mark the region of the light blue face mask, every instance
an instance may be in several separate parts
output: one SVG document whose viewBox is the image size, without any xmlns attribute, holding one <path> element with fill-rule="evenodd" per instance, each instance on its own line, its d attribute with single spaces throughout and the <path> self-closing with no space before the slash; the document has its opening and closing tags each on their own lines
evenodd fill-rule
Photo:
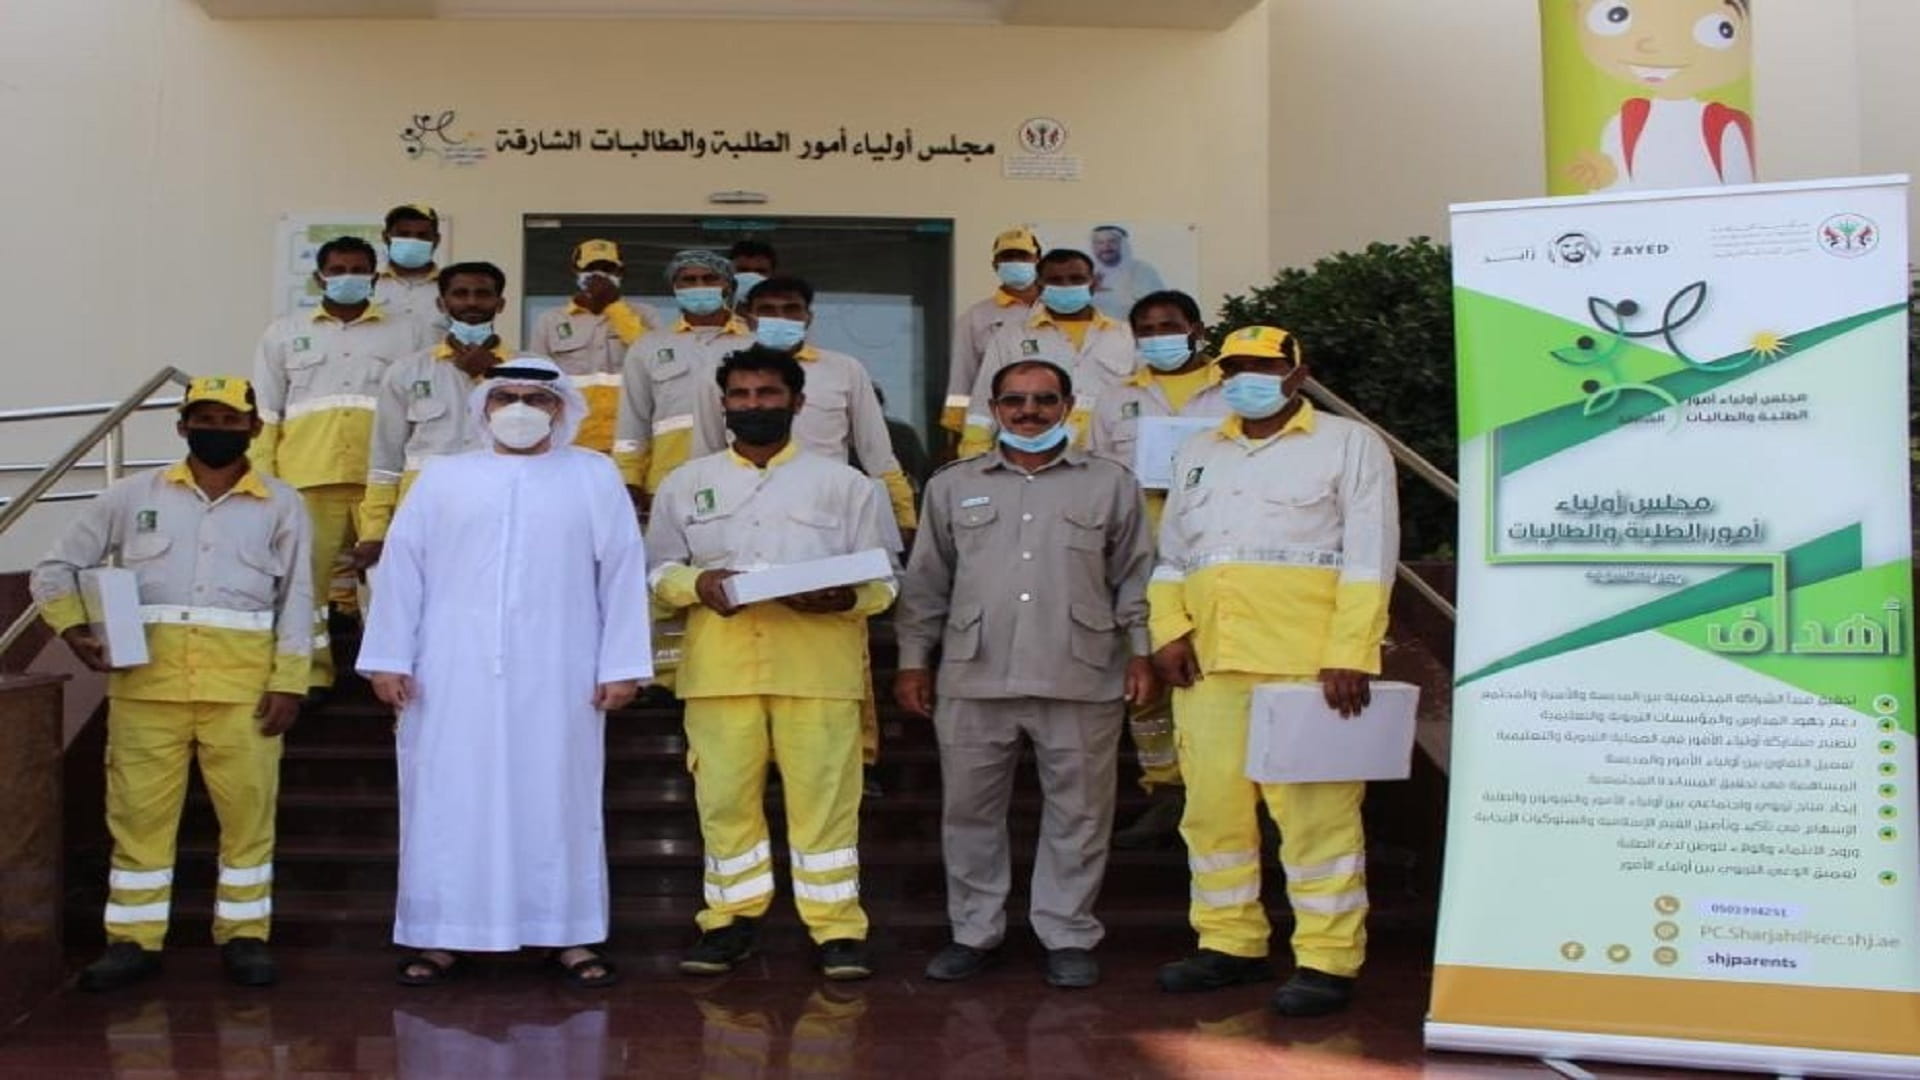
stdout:
<svg viewBox="0 0 1920 1080">
<path fill-rule="evenodd" d="M 343 305 L 356 305 L 367 301 L 373 293 L 374 277 L 370 274 L 342 274 L 323 278 L 323 293 L 328 301 Z"/>
<path fill-rule="evenodd" d="M 1078 314 L 1092 303 L 1092 286 L 1084 285 L 1049 285 L 1042 287 L 1041 300 L 1044 306 L 1051 311 L 1066 315 Z"/>
<path fill-rule="evenodd" d="M 451 321 L 448 328 L 450 336 L 459 343 L 471 347 L 483 345 L 495 334 L 492 321 L 476 324 L 471 324 L 458 321 Z"/>
<path fill-rule="evenodd" d="M 768 279 L 766 275 L 751 271 L 735 271 L 735 295 L 738 301 L 743 302 L 750 294 L 753 288 Z"/>
<path fill-rule="evenodd" d="M 404 237 L 398 237 L 390 239 L 387 244 L 389 260 L 393 265 L 407 269 L 415 269 L 425 266 L 431 261 L 434 249 L 433 242 L 423 239 Z"/>
<path fill-rule="evenodd" d="M 1001 283 L 1010 289 L 1022 290 L 1031 286 L 1037 278 L 1037 269 L 1035 263 L 1022 261 L 1005 261 L 995 264 L 995 271 Z"/>
<path fill-rule="evenodd" d="M 1156 371 L 1171 372 L 1183 366 L 1192 356 L 1192 349 L 1188 337 L 1179 335 L 1157 335 L 1137 339 L 1137 350 L 1142 359 Z"/>
<path fill-rule="evenodd" d="M 724 302 L 724 288 L 714 286 L 676 288 L 674 291 L 675 299 L 682 311 L 688 314 L 700 316 L 712 314 L 720 310 Z"/>
<path fill-rule="evenodd" d="M 1263 420 L 1273 417 L 1285 407 L 1291 396 L 1284 389 L 1284 378 L 1278 375 L 1244 372 L 1227 378 L 1223 385 L 1224 399 L 1234 413 L 1247 420 Z"/>
<path fill-rule="evenodd" d="M 1058 447 L 1066 441 L 1070 434 L 1068 426 L 1062 422 L 1036 435 L 1024 436 L 1004 428 L 999 431 L 998 438 L 1003 445 L 1014 450 L 1027 453 L 1045 453 Z"/>
<path fill-rule="evenodd" d="M 768 348 L 783 351 L 797 348 L 805 339 L 808 324 L 800 321 L 774 317 L 761 317 L 756 320 L 755 337 L 757 343 Z"/>
</svg>

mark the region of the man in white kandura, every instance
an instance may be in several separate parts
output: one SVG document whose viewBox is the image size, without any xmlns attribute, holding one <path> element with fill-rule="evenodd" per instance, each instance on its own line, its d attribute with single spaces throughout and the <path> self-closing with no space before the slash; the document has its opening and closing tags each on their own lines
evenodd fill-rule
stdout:
<svg viewBox="0 0 1920 1080">
<path fill-rule="evenodd" d="M 396 709 L 401 805 L 396 943 L 413 951 L 400 964 L 399 981 L 409 986 L 442 982 L 457 970 L 458 954 L 550 946 L 569 984 L 597 988 L 617 981 L 615 966 L 593 946 L 607 937 L 609 904 L 602 803 L 605 713 L 628 704 L 652 673 L 645 549 L 618 471 L 607 457 L 571 446 L 587 403 L 549 359 L 521 355 L 491 370 L 469 398 L 476 429 L 491 432 L 489 448 L 429 461 L 388 531 L 358 665 L 382 701 Z"/>
</svg>

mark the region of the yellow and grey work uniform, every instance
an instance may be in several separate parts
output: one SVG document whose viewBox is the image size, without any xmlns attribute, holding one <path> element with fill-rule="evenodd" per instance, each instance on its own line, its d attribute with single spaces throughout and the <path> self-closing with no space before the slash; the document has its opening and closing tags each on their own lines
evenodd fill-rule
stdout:
<svg viewBox="0 0 1920 1080">
<path fill-rule="evenodd" d="M 994 293 L 968 307 L 955 322 L 949 361 L 948 390 L 940 420 L 941 427 L 958 435 L 964 433 L 973 388 L 989 345 L 995 334 L 1007 323 L 1027 319 L 1032 305 L 1003 289 L 996 289 Z"/>
<path fill-rule="evenodd" d="M 435 268 L 420 276 L 403 276 L 388 267 L 381 270 L 376 278 L 373 299 L 391 318 L 412 320 L 420 324 L 429 339 L 445 336 L 450 318 L 439 307 L 439 271 Z"/>
<path fill-rule="evenodd" d="M 713 374 L 726 355 L 753 345 L 752 331 L 743 320 L 732 316 L 723 327 L 694 326 L 683 318 L 670 330 L 650 331 L 626 352 L 621 379 L 621 409 L 612 453 L 627 486 L 640 488 L 649 495 L 658 491 L 666 476 L 689 459 L 698 403 L 720 396 Z"/>
<path fill-rule="evenodd" d="M 1210 364 L 1183 375 L 1165 375 L 1145 366 L 1110 394 L 1103 395 L 1095 410 L 1089 433 L 1089 452 L 1133 469 L 1140 421 L 1149 418 L 1188 417 L 1227 417 L 1231 412 L 1224 399 L 1218 369 Z M 1159 786 L 1178 786 L 1182 784 L 1175 742 L 1169 696 L 1163 695 L 1150 704 L 1130 712 L 1129 729 L 1142 770 L 1141 786 L 1149 792 Z M 1156 537 L 1166 499 L 1165 490 L 1147 489 L 1143 491 L 1149 529 Z"/>
<path fill-rule="evenodd" d="M 57 633 L 88 622 L 78 591 L 77 571 L 102 564 L 113 550 L 136 575 L 150 658 L 147 664 L 114 672 L 108 682 L 107 820 L 113 846 L 105 926 L 107 938 L 158 950 L 166 937 L 178 827 L 191 758 L 196 758 L 220 822 L 219 868 L 213 937 L 221 943 L 238 936 L 268 938 L 275 813 L 282 740 L 261 734 L 255 712 L 266 692 L 305 694 L 313 642 L 308 520 L 296 491 L 250 470 L 225 496 L 209 501 L 184 462 L 118 482 L 82 512 L 32 574 L 31 589 L 44 619 Z"/>
<path fill-rule="evenodd" d="M 867 370 L 858 358 L 805 344 L 793 354 L 805 372 L 804 404 L 791 429 L 794 442 L 806 452 L 846 464 L 855 455 L 866 473 L 884 483 L 898 527 L 913 529 L 917 520 L 913 490 L 893 451 L 891 436 Z M 729 445 L 721 397 L 717 392 L 697 402 L 692 457 L 700 457 L 723 450 Z"/>
<path fill-rule="evenodd" d="M 383 541 L 393 516 L 428 459 L 476 448 L 485 444 L 469 415 L 468 397 L 478 381 L 453 363 L 454 348 L 445 341 L 390 366 L 377 397 L 364 498 L 357 523 L 361 541 Z M 501 345 L 493 349 L 497 364 L 509 360 L 513 354 Z"/>
<path fill-rule="evenodd" d="M 1069 449 L 1032 474 L 1011 464 L 998 451 L 945 466 L 928 482 L 924 525 L 916 537 L 895 619 L 901 669 L 925 669 L 937 644 L 942 652 L 935 723 L 940 752 L 943 798 L 943 848 L 953 940 L 975 948 L 994 948 L 1003 937 L 1011 871 L 1006 818 L 1023 735 L 1032 742 L 1045 803 L 1030 892 L 1032 926 L 1046 948 L 1091 948 L 1104 933 L 1092 910 L 1104 877 L 1115 798 L 1115 773 L 1128 659 L 1147 656 L 1145 591 L 1153 560 L 1138 486 L 1126 468 Z"/>
<path fill-rule="evenodd" d="M 1277 435 L 1257 442 L 1245 438 L 1238 417 L 1182 446 L 1160 533 L 1159 560 L 1149 592 L 1155 648 L 1189 635 L 1203 678 L 1173 695 L 1179 756 L 1188 791 L 1182 828 L 1193 878 L 1191 916 L 1201 947 L 1243 957 L 1266 956 L 1270 926 L 1260 902 L 1260 855 L 1256 805 L 1263 800 L 1281 832 L 1280 856 L 1296 921 L 1292 944 L 1298 964 L 1343 977 L 1357 973 L 1364 958 L 1367 901 L 1361 783 L 1259 784 L 1244 778 L 1251 691 L 1259 683 L 1314 680 L 1324 668 L 1378 673 L 1398 546 L 1397 498 L 1392 460 L 1380 437 L 1354 422 L 1321 414 L 1305 401 Z"/>
<path fill-rule="evenodd" d="M 1085 448 L 1091 420 L 1100 398 L 1135 373 L 1139 363 L 1132 334 L 1126 326 L 1096 311 L 1090 320 L 1059 320 L 1043 305 L 1035 303 L 1025 321 L 1008 322 L 992 338 L 971 391 L 965 430 L 958 452 L 962 458 L 984 453 L 993 443 L 998 429 L 991 411 L 992 381 L 998 371 L 1021 361 L 1042 360 L 1058 365 L 1072 377 L 1075 406 L 1069 418 L 1076 448 Z"/>
<path fill-rule="evenodd" d="M 526 353 L 550 358 L 581 391 L 588 404 L 588 414 L 575 439 L 574 444 L 608 454 L 613 451 L 617 415 L 620 407 L 622 366 L 629 348 L 652 328 L 661 325 L 659 317 L 646 306 L 621 299 L 595 314 L 573 301 L 541 313 L 526 340 Z"/>
<path fill-rule="evenodd" d="M 358 318 L 345 324 L 322 308 L 281 317 L 266 329 L 256 351 L 253 381 L 263 428 L 250 447 L 249 456 L 256 470 L 283 480 L 301 492 L 311 521 L 314 594 L 314 633 L 323 639 L 327 625 L 327 591 L 342 553 L 352 546 L 357 535 L 355 516 L 363 500 L 377 396 L 390 365 L 432 344 L 426 330 L 412 320 L 389 318 L 378 304 L 370 304 Z M 313 686 L 331 686 L 334 674 L 330 648 L 316 645 L 310 676 Z"/>
<path fill-rule="evenodd" d="M 804 614 L 776 600 L 752 604 L 726 619 L 699 603 L 695 583 L 707 569 L 751 570 L 883 547 L 881 496 L 872 481 L 846 465 L 787 446 L 763 470 L 730 450 L 693 460 L 668 477 L 653 503 L 647 541 L 654 597 L 667 608 L 687 611 L 687 632 L 676 692 L 685 700 L 689 756 L 706 855 L 705 906 L 697 921 L 704 931 L 767 912 L 775 885 L 763 801 L 768 761 L 776 762 L 783 778 L 796 905 L 816 942 L 867 936 L 867 918 L 858 901 L 858 815 L 862 789 L 859 710 L 864 691 L 868 617 L 887 609 L 896 594 L 892 578 L 857 586 L 855 607 L 843 613 Z"/>
</svg>

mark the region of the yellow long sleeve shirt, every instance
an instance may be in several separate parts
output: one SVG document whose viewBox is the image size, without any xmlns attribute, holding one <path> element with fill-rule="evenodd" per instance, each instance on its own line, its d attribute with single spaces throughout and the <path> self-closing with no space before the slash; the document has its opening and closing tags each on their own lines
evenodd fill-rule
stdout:
<svg viewBox="0 0 1920 1080">
<path fill-rule="evenodd" d="M 650 494 L 658 491 L 665 477 L 691 457 L 696 411 L 702 401 L 719 399 L 713 374 L 726 354 L 749 347 L 753 342 L 752 331 L 742 319 L 732 318 L 722 327 L 693 326 L 683 318 L 670 330 L 652 331 L 627 350 L 621 380 L 621 405 L 612 453 L 626 483 Z"/>
<path fill-rule="evenodd" d="M 630 347 L 652 328 L 662 324 L 657 314 L 645 306 L 621 299 L 596 314 L 571 301 L 564 306 L 543 312 L 526 338 L 526 352 L 552 359 L 586 398 L 590 410 L 577 435 L 574 444 L 605 453 L 612 453 L 620 401 L 622 364 Z"/>
</svg>

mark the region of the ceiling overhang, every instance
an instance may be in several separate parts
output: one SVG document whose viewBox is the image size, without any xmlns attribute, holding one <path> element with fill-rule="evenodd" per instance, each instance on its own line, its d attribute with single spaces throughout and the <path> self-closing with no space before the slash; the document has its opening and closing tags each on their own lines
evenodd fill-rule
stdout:
<svg viewBox="0 0 1920 1080">
<path fill-rule="evenodd" d="M 404 19 L 630 19 L 806 21 L 841 21 L 1224 30 L 1262 0 L 802 0 L 470 0 L 195 0 L 211 17 L 237 19 L 397 18 Z"/>
</svg>

